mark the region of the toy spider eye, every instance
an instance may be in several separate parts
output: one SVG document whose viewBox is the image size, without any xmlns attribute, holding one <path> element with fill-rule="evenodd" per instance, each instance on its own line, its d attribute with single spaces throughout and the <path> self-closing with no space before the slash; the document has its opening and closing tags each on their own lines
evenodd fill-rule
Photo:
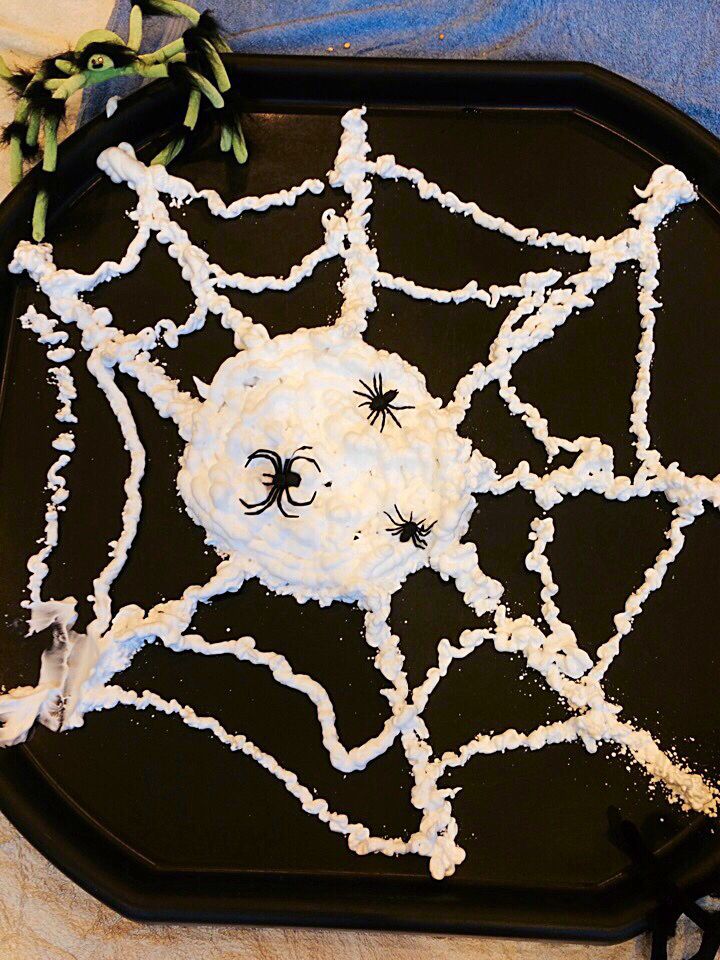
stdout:
<svg viewBox="0 0 720 960">
<path fill-rule="evenodd" d="M 114 67 L 114 62 L 108 55 L 102 54 L 95 54 L 90 57 L 87 68 L 92 71 L 98 72 L 110 69 Z"/>
</svg>

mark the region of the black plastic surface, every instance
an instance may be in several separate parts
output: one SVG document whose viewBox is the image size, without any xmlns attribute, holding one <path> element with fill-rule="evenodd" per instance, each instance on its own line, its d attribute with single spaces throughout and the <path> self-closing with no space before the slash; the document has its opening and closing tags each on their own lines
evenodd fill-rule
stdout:
<svg viewBox="0 0 720 960">
<path fill-rule="evenodd" d="M 712 824 L 671 807 L 634 766 L 604 750 L 592 757 L 577 744 L 475 760 L 447 781 L 463 788 L 454 803 L 468 859 L 450 881 L 432 882 L 421 858 L 357 858 L 256 765 L 172 718 L 116 710 L 87 717 L 84 728 L 59 736 L 40 727 L 25 746 L 0 753 L 0 806 L 37 847 L 88 890 L 129 915 L 146 918 L 431 929 L 610 940 L 642 930 L 648 908 L 607 835 L 606 808 L 613 803 L 640 824 L 688 885 L 701 884 L 719 865 L 720 843 Z M 629 225 L 628 211 L 659 161 L 675 163 L 699 186 L 703 197 L 661 227 L 661 288 L 650 426 L 663 457 L 713 477 L 720 467 L 717 265 L 720 260 L 720 148 L 711 135 L 648 93 L 598 68 L 575 64 L 507 64 L 233 57 L 233 67 L 248 98 L 249 165 L 237 169 L 208 142 L 174 164 L 172 172 L 220 190 L 226 199 L 290 186 L 329 169 L 338 145 L 340 113 L 348 106 L 367 103 L 370 145 L 518 224 L 606 237 Z M 713 779 L 720 774 L 717 714 L 718 516 L 699 518 L 668 582 L 649 602 L 608 677 L 608 689 L 635 719 Z M 119 682 L 176 697 L 246 733 L 339 808 L 383 833 L 405 833 L 416 825 L 407 771 L 398 745 L 362 772 L 345 777 L 330 768 L 309 702 L 252 667 L 147 646 Z M 47 636 L 25 639 L 21 610 L 26 559 L 41 531 L 54 402 L 42 349 L 16 322 L 27 304 L 45 305 L 31 283 L 1 274 L 0 305 L 6 360 L 0 421 L 0 683 L 34 683 Z M 515 381 L 562 435 L 602 435 L 616 445 L 618 470 L 633 469 L 627 422 L 639 331 L 634 270 L 628 267 L 582 313 L 515 367 Z M 194 624 L 210 640 L 246 632 L 326 684 L 336 704 L 340 736 L 352 745 L 377 732 L 386 705 L 362 635 L 361 614 L 345 606 L 298 605 L 253 585 L 199 612 Z M 560 607 L 590 653 L 612 632 L 612 618 L 663 545 L 670 511 L 660 498 L 617 504 L 588 494 L 553 510 L 558 535 L 549 553 L 560 588 Z M 512 282 L 523 270 L 578 270 L 582 257 L 524 248 L 421 201 L 403 184 L 375 183 L 372 232 L 384 270 L 445 287 Z M 102 147 L 127 139 L 149 157 L 166 134 L 157 122 L 173 115 L 174 93 L 160 83 L 123 102 L 114 118 L 96 120 L 61 147 L 59 196 L 49 228 L 58 263 L 85 271 L 125 250 L 134 228 L 124 214 L 135 197 L 98 174 L 93 162 Z M 127 460 L 114 419 L 82 365 L 75 363 L 80 443 L 67 473 L 71 497 L 47 585 L 49 595 L 85 598 L 118 530 Z M 216 563 L 180 504 L 175 487 L 180 442 L 131 383 L 123 383 L 149 454 L 143 521 L 129 564 L 116 583 L 115 603 L 152 604 L 206 578 Z M 455 747 L 482 729 L 528 728 L 566 714 L 552 693 L 524 674 L 524 660 L 483 647 L 444 680 L 426 714 L 436 752 Z M 505 312 L 477 304 L 439 305 L 380 290 L 366 339 L 419 365 L 433 393 L 447 400 L 460 376 L 484 354 Z M 221 222 L 195 204 L 178 213 L 193 239 L 228 269 L 282 274 L 321 240 L 319 214 L 344 199 L 329 189 L 288 209 Z M 523 568 L 530 520 L 540 512 L 529 494 L 481 498 L 470 531 L 488 572 L 504 581 L 512 609 L 537 614 L 537 580 Z M 401 636 L 411 683 L 430 666 L 439 636 L 453 637 L 475 619 L 452 586 L 423 571 L 393 599 L 392 625 Z M 89 294 L 127 330 L 188 312 L 192 293 L 163 247 L 152 241 L 138 270 Z M 291 294 L 232 295 L 234 302 L 276 333 L 325 322 L 339 311 L 339 261 L 329 261 Z M 524 457 L 541 467 L 540 448 L 489 389 L 476 398 L 462 430 L 505 470 Z M 169 371 L 189 388 L 193 374 L 207 381 L 233 349 L 230 335 L 210 320 L 204 331 L 161 353 Z M 0 207 L 2 264 L 26 230 L 33 192 L 31 177 Z"/>
</svg>

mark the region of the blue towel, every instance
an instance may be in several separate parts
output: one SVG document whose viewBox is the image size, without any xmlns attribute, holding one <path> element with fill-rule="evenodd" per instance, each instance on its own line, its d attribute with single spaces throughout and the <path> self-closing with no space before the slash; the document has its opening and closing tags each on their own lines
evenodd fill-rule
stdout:
<svg viewBox="0 0 720 960">
<path fill-rule="evenodd" d="M 376 56 L 497 59 L 582 60 L 608 67 L 665 98 L 720 135 L 720 4 L 715 0 L 207 0 L 229 36 L 231 45 L 237 51 L 256 54 L 323 54 L 329 56 Z M 151 49 L 178 36 L 187 24 L 174 18 L 158 17 L 146 21 L 146 49 Z M 130 0 L 117 0 L 108 27 L 126 37 Z M 84 116 L 100 111 L 108 94 L 124 91 L 99 89 L 90 92 Z M 206 9 L 204 0 L 190 0 L 199 9 Z"/>
</svg>

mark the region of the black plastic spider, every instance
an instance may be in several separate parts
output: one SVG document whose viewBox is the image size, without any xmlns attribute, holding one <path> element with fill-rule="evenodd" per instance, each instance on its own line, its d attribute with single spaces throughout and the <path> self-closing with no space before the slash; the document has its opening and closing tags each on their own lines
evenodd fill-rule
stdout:
<svg viewBox="0 0 720 960">
<path fill-rule="evenodd" d="M 287 513 L 284 508 L 282 502 L 283 494 L 287 499 L 288 503 L 296 507 L 304 507 L 310 505 L 315 500 L 316 492 L 306 501 L 296 501 L 291 495 L 290 490 L 299 487 L 302 479 L 299 473 L 293 470 L 293 465 L 299 461 L 304 461 L 312 464 L 320 473 L 320 468 L 316 460 L 305 456 L 298 456 L 299 451 L 312 449 L 308 446 L 301 446 L 287 459 L 283 460 L 277 452 L 264 449 L 258 449 L 248 457 L 245 466 L 256 460 L 263 459 L 269 460 L 273 467 L 273 473 L 263 473 L 264 485 L 269 488 L 268 496 L 263 500 L 253 504 L 240 500 L 248 515 L 257 515 L 268 509 L 276 502 L 282 515 L 288 518 L 297 518 L 298 515 Z"/>
<path fill-rule="evenodd" d="M 385 529 L 393 535 L 398 536 L 401 542 L 407 542 L 411 540 L 414 546 L 418 548 L 423 549 L 427 546 L 426 539 L 432 529 L 437 521 L 425 526 L 425 519 L 414 521 L 412 511 L 408 520 L 404 518 L 395 504 L 394 509 L 397 515 L 397 520 L 386 511 L 385 514 L 394 526 L 390 528 Z"/>
<path fill-rule="evenodd" d="M 412 405 L 399 406 L 392 403 L 398 397 L 398 390 L 391 389 L 384 392 L 383 388 L 382 373 L 373 375 L 373 384 L 372 388 L 362 380 L 359 381 L 366 391 L 353 390 L 355 394 L 366 399 L 358 407 L 368 406 L 370 410 L 368 417 L 372 426 L 380 416 L 381 422 L 380 432 L 382 432 L 386 423 L 387 415 L 391 417 L 400 428 L 400 422 L 393 412 L 408 409 L 413 409 Z"/>
</svg>

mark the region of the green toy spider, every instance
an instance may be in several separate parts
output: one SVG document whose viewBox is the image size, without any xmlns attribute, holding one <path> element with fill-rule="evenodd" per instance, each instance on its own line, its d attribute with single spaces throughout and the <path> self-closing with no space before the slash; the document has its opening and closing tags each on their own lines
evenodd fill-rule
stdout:
<svg viewBox="0 0 720 960">
<path fill-rule="evenodd" d="M 10 148 L 11 181 L 14 186 L 21 180 L 25 162 L 42 154 L 43 179 L 36 197 L 32 222 L 33 238 L 38 242 L 44 239 L 52 175 L 56 169 L 58 128 L 64 116 L 67 99 L 84 88 L 103 83 L 115 77 L 168 78 L 187 92 L 188 100 L 182 130 L 151 162 L 166 165 L 181 152 L 188 136 L 196 127 L 203 98 L 210 103 L 220 122 L 220 147 L 223 152 L 232 151 L 238 163 L 245 163 L 247 150 L 239 118 L 239 105 L 220 55 L 230 50 L 210 12 L 200 13 L 180 0 L 133 0 L 127 42 L 109 30 L 93 30 L 80 37 L 73 50 L 42 61 L 35 71 L 12 71 L 0 56 L 0 78 L 8 83 L 19 98 L 13 121 L 3 131 L 3 140 Z M 144 16 L 169 15 L 183 18 L 191 23 L 180 38 L 151 53 L 140 54 Z"/>
</svg>

